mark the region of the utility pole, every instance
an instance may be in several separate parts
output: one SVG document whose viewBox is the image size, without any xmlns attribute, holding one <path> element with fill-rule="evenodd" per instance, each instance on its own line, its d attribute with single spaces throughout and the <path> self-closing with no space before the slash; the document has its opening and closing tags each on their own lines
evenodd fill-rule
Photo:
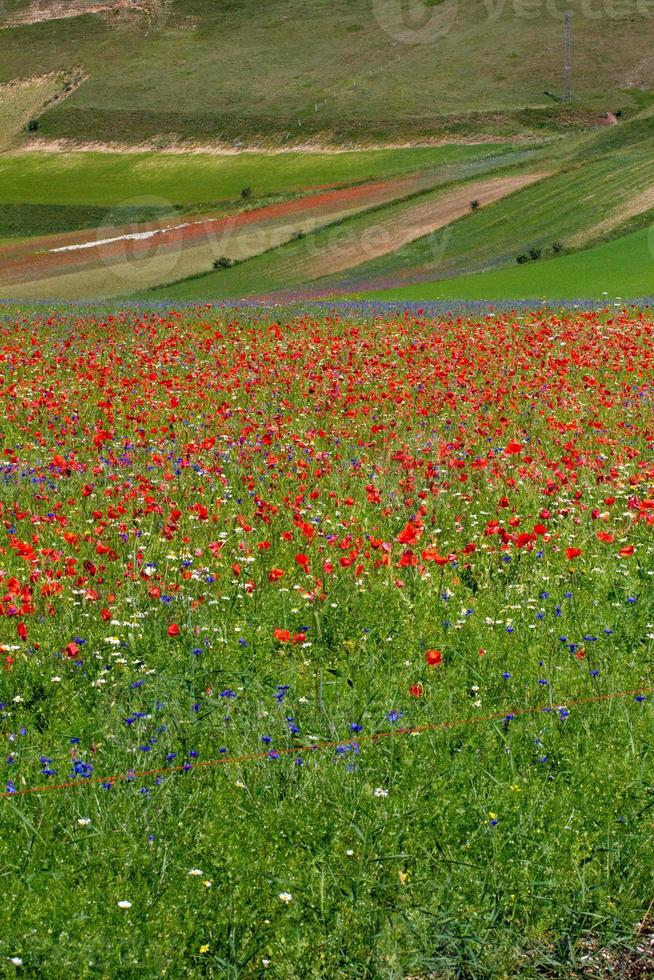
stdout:
<svg viewBox="0 0 654 980">
<path fill-rule="evenodd" d="M 572 100 L 572 21 L 573 11 L 567 10 L 564 15 L 564 57 L 563 80 L 563 92 L 562 101 L 569 104 Z"/>
</svg>

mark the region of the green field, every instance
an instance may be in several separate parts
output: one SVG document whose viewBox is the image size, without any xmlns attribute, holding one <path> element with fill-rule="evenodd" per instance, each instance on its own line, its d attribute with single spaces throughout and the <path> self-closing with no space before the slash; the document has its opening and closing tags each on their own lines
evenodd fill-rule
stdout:
<svg viewBox="0 0 654 980">
<path fill-rule="evenodd" d="M 654 296 L 654 233 L 648 228 L 578 253 L 506 267 L 479 274 L 391 289 L 371 291 L 360 295 L 368 299 L 408 301 L 417 300 L 517 300 L 524 299 L 547 300 L 590 299 L 601 301 L 607 298 L 627 300 L 633 298 Z"/>
<path fill-rule="evenodd" d="M 0 204 L 38 204 L 109 207 L 124 204 L 134 197 L 157 197 L 166 199 L 170 204 L 192 206 L 238 198 L 245 187 L 250 187 L 255 196 L 297 192 L 321 186 L 356 183 L 366 180 L 439 169 L 500 155 L 511 147 L 488 144 L 450 145 L 430 148 L 384 149 L 360 152 L 316 153 L 289 152 L 276 154 L 246 153 L 237 155 L 136 153 L 15 153 L 0 155 Z"/>
</svg>

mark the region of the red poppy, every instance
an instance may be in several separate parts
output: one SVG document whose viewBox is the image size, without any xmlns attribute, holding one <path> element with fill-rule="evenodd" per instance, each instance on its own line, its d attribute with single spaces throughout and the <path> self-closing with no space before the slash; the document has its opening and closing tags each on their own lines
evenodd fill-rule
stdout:
<svg viewBox="0 0 654 980">
<path fill-rule="evenodd" d="M 167 632 L 169 637 L 175 637 L 180 635 L 180 628 L 178 624 L 174 623 L 168 626 Z"/>
<path fill-rule="evenodd" d="M 431 649 L 426 652 L 426 661 L 429 666 L 436 667 L 442 664 L 443 660 L 443 656 L 441 651 L 436 649 Z"/>
</svg>

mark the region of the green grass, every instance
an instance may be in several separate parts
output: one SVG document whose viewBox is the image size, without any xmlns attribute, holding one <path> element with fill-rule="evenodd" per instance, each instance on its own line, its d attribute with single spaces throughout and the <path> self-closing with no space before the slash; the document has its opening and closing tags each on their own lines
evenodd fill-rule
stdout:
<svg viewBox="0 0 654 980">
<path fill-rule="evenodd" d="M 571 108 L 558 104 L 544 92 L 560 93 L 562 16 L 546 4 L 534 5 L 526 16 L 517 4 L 479 6 L 477 0 L 448 0 L 426 9 L 436 34 L 417 44 L 397 15 L 402 8 L 393 0 L 381 0 L 374 9 L 368 0 L 272 0 L 263 7 L 257 0 L 235 0 L 218 4 L 211 0 L 172 0 L 156 18 L 137 17 L 117 28 L 93 15 L 6 30 L 0 33 L 0 81 L 81 65 L 90 79 L 71 97 L 42 116 L 42 133 L 85 141 L 163 139 L 301 141 L 311 138 L 368 141 L 413 138 L 437 134 L 549 131 L 583 126 L 607 108 L 636 108 L 652 83 L 646 69 L 650 45 L 650 11 L 636 0 L 625 0 L 618 9 L 600 5 L 585 17 L 583 0 L 569 0 L 575 11 L 575 105 Z"/>
<path fill-rule="evenodd" d="M 506 267 L 474 275 L 364 293 L 365 298 L 388 300 L 494 300 L 535 299 L 558 300 L 579 298 L 601 300 L 607 296 L 625 299 L 654 296 L 654 237 L 651 227 L 573 254 Z"/>
<path fill-rule="evenodd" d="M 180 213 L 178 209 L 171 205 L 160 206 L 104 207 L 46 204 L 9 204 L 5 203 L 0 206 L 0 236 L 4 238 L 24 238 L 47 235 L 92 228 L 109 227 L 108 222 L 113 226 L 142 223 L 176 215 Z"/>
<path fill-rule="evenodd" d="M 508 145 L 481 144 L 334 153 L 285 153 L 272 155 L 253 153 L 234 155 L 135 153 L 11 153 L 0 155 L 0 203 L 107 207 L 152 204 L 197 205 L 238 198 L 244 188 L 250 187 L 256 197 L 289 192 L 296 192 L 322 185 L 354 183 L 396 175 L 430 171 L 492 158 L 510 149 Z"/>
</svg>

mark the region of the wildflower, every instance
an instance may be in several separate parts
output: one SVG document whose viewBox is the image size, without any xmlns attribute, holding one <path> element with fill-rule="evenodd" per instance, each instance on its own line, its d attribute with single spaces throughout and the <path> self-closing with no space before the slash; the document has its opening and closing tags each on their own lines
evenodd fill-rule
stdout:
<svg viewBox="0 0 654 980">
<path fill-rule="evenodd" d="M 288 892 L 281 892 L 278 897 L 283 902 L 287 904 L 291 902 L 293 898 L 292 894 Z"/>
<path fill-rule="evenodd" d="M 132 907 L 132 902 L 127 900 L 121 900 L 117 902 L 118 907 L 122 909 L 128 909 Z"/>
<path fill-rule="evenodd" d="M 380 787 L 376 787 L 373 793 L 374 797 L 379 798 L 384 798 L 388 797 L 389 793 L 387 789 Z"/>
</svg>

